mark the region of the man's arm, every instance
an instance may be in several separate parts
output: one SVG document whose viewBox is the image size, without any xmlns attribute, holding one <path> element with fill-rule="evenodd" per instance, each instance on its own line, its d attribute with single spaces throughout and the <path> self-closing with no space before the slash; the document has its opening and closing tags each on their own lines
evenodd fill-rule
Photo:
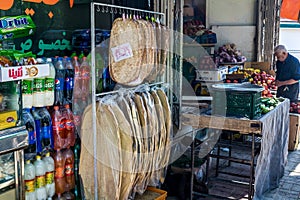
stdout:
<svg viewBox="0 0 300 200">
<path fill-rule="evenodd" d="M 280 81 L 276 80 L 276 85 L 279 87 L 285 85 L 290 85 L 294 84 L 298 82 L 298 80 L 291 79 L 284 81 Z"/>
</svg>

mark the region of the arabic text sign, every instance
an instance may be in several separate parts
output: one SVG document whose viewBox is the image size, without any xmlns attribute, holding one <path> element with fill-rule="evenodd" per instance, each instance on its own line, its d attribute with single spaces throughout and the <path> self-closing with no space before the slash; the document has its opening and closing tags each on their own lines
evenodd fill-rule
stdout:
<svg viewBox="0 0 300 200">
<path fill-rule="evenodd" d="M 60 0 L 16 0 L 19 1 L 35 3 L 43 3 L 50 6 L 57 4 Z M 7 10 L 11 9 L 14 3 L 14 0 L 0 0 L 0 10 Z M 74 3 L 74 0 L 69 0 L 70 8 L 72 8 Z"/>
<path fill-rule="evenodd" d="M 25 66 L 7 67 L 0 67 L 1 73 L 0 80 L 1 82 L 6 81 L 11 81 L 25 79 L 30 78 L 34 78 L 48 76 L 49 74 L 49 64 L 41 64 L 37 65 L 29 65 Z"/>
<path fill-rule="evenodd" d="M 43 41 L 44 40 L 39 40 L 38 47 L 40 51 L 36 54 L 40 56 L 44 55 L 44 51 L 47 50 L 62 50 L 60 51 L 67 50 L 71 50 L 72 48 L 69 40 L 63 39 L 61 40 L 57 40 L 48 44 Z M 33 46 L 33 43 L 31 39 L 27 39 L 26 41 L 22 42 L 21 41 L 20 48 L 19 50 L 24 53 L 31 50 Z"/>
</svg>

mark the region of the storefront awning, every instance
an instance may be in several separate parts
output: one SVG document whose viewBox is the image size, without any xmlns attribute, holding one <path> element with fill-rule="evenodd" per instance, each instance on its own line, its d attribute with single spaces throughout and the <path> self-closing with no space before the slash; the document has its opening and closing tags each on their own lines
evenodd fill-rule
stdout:
<svg viewBox="0 0 300 200">
<path fill-rule="evenodd" d="M 283 0 L 280 12 L 280 17 L 284 19 L 288 19 L 293 20 L 300 22 L 300 0 Z"/>
</svg>

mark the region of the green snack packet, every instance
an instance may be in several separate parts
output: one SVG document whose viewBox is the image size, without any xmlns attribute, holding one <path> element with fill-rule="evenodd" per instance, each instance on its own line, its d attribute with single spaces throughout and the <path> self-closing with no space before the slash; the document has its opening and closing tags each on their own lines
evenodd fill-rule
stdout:
<svg viewBox="0 0 300 200">
<path fill-rule="evenodd" d="M 9 16 L 0 18 L 0 40 L 9 40 L 17 38 L 29 36 L 33 34 L 35 30 L 36 27 L 30 16 L 26 15 L 22 15 L 18 16 Z"/>
</svg>

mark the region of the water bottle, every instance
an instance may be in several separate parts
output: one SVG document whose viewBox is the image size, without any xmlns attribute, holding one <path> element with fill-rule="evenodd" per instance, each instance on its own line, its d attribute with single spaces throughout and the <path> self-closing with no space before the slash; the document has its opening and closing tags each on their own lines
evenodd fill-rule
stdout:
<svg viewBox="0 0 300 200">
<path fill-rule="evenodd" d="M 36 133 L 35 122 L 33 117 L 30 112 L 30 109 L 26 108 L 27 109 L 23 109 L 22 114 L 23 122 L 26 127 L 26 128 L 28 132 L 28 147 L 23 151 L 26 153 L 36 153 L 36 141 L 37 143 L 36 137 Z"/>
<path fill-rule="evenodd" d="M 47 194 L 45 184 L 46 186 L 45 181 L 46 181 L 45 178 L 46 169 L 44 161 L 43 160 L 42 161 L 40 156 L 36 156 L 36 161 L 34 163 L 36 175 L 36 192 L 37 200 L 46 200 L 47 198 Z"/>
<path fill-rule="evenodd" d="M 71 104 L 72 102 L 73 95 L 74 81 L 74 69 L 73 65 L 71 61 L 71 58 L 67 57 L 69 58 L 66 58 L 65 71 L 66 69 L 65 78 L 65 87 L 64 91 L 65 99 L 67 104 Z"/>
<path fill-rule="evenodd" d="M 35 173 L 35 169 L 34 165 L 29 161 L 31 160 L 27 160 L 24 167 L 24 171 L 25 189 L 25 200 L 36 200 L 36 193 L 35 189 L 36 185 L 35 178 L 36 174 Z"/>
<path fill-rule="evenodd" d="M 52 60 L 51 58 L 47 58 L 46 63 L 49 64 L 49 76 L 46 77 L 45 82 L 45 105 L 48 106 L 52 106 L 54 104 L 54 100 L 55 94 L 54 95 L 55 89 L 55 68 L 52 62 Z"/>
<path fill-rule="evenodd" d="M 42 152 L 42 143 L 43 133 L 41 123 L 41 117 L 37 109 L 38 108 L 32 107 L 31 112 L 34 119 L 36 131 L 36 152 L 38 153 Z"/>
<path fill-rule="evenodd" d="M 45 157 L 43 159 L 44 162 L 46 167 L 46 172 L 45 176 L 46 182 L 46 189 L 48 198 L 52 198 L 54 196 L 55 192 L 55 188 L 54 175 L 55 167 L 53 158 L 51 157 L 49 152 L 47 152 Z"/>
<path fill-rule="evenodd" d="M 23 108 L 31 108 L 33 103 L 33 79 L 24 79 L 26 80 L 22 80 L 22 104 Z"/>
<path fill-rule="evenodd" d="M 64 60 L 60 57 L 59 56 L 55 65 L 56 74 L 55 77 L 55 101 L 54 105 L 57 105 L 62 106 L 64 102 L 64 88 L 65 70 L 62 61 Z"/>
<path fill-rule="evenodd" d="M 41 107 L 45 106 L 45 101 L 44 103 L 45 95 L 45 77 L 38 77 L 33 80 L 33 104 L 31 104 L 35 107 Z M 42 64 L 44 63 L 43 59 L 39 58 L 38 57 L 37 62 L 38 64 Z"/>
</svg>

